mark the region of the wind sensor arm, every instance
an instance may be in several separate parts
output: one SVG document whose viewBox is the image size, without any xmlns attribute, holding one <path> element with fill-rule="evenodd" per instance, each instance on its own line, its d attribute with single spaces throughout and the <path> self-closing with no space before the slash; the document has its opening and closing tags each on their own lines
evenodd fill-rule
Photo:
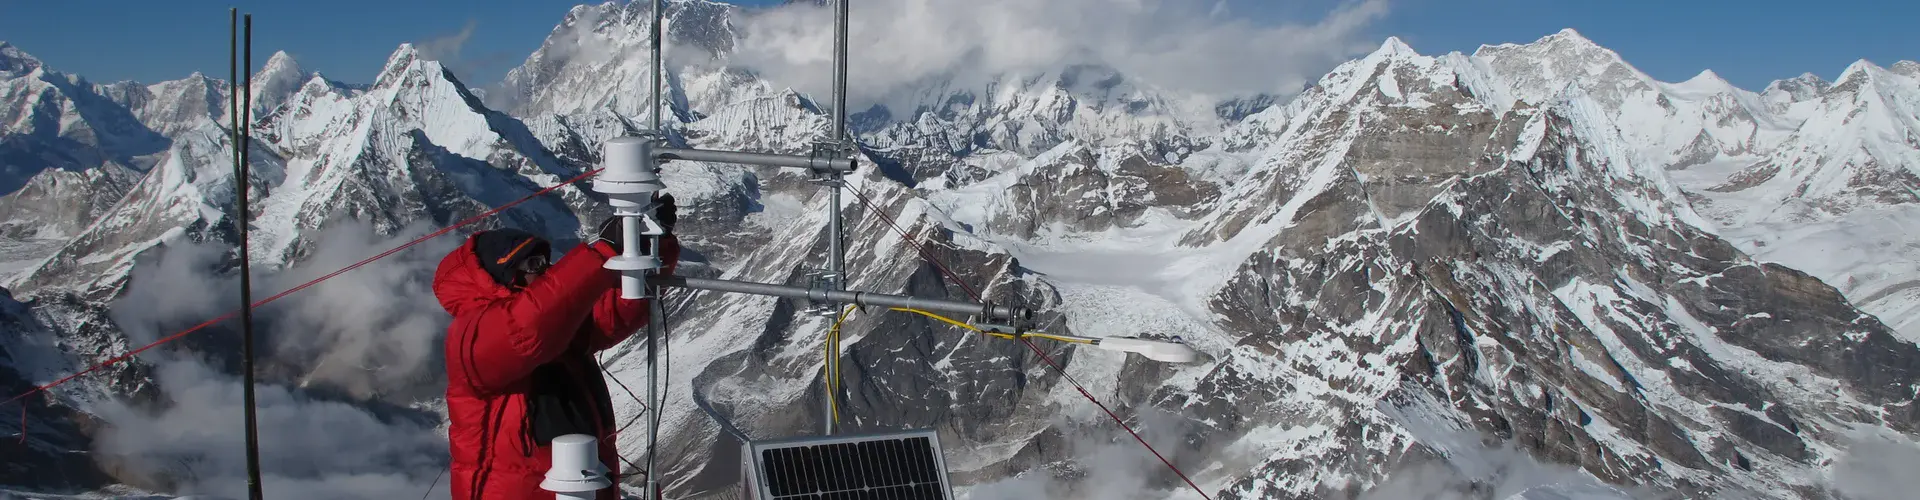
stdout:
<svg viewBox="0 0 1920 500">
<path fill-rule="evenodd" d="M 1158 341 L 1131 337 L 1106 337 L 1096 339 L 1094 345 L 1106 350 L 1135 353 L 1154 361 L 1170 363 L 1191 363 L 1200 359 L 1199 352 L 1183 342 Z"/>
<path fill-rule="evenodd" d="M 981 332 L 1005 336 L 1009 338 L 1034 337 L 1064 342 L 1094 346 L 1106 350 L 1127 353 L 1134 353 L 1154 361 L 1169 363 L 1192 363 L 1201 359 L 1200 353 L 1177 337 L 1169 341 L 1156 340 L 1134 337 L 1093 337 L 1025 331 L 1002 325 L 985 324 L 976 326 Z"/>
</svg>

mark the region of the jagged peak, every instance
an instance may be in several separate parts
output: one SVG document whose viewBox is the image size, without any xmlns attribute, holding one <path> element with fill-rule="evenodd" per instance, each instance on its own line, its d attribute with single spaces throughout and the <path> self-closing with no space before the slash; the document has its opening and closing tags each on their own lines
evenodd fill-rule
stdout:
<svg viewBox="0 0 1920 500">
<path fill-rule="evenodd" d="M 188 73 L 184 79 L 177 79 L 177 81 L 163 81 L 163 83 L 156 83 L 155 87 L 161 87 L 161 85 L 182 85 L 182 83 L 205 83 L 212 80 L 207 77 L 207 73 L 200 73 L 200 71 L 194 71 L 194 73 Z"/>
<path fill-rule="evenodd" d="M 27 74 L 42 67 L 42 62 L 38 59 L 6 41 L 0 41 L 0 76 L 4 76 L 9 78 Z"/>
<path fill-rule="evenodd" d="M 401 43 L 391 55 L 376 78 L 374 85 L 379 86 L 396 78 L 410 67 L 420 58 L 417 48 L 411 43 Z"/>
<path fill-rule="evenodd" d="M 1916 78 L 1920 78 L 1920 63 L 1913 60 L 1902 60 L 1894 64 L 1888 68 L 1892 72 L 1906 76 Z"/>
<path fill-rule="evenodd" d="M 1763 90 L 1761 94 L 1772 94 L 1782 92 L 1792 92 L 1798 89 L 1807 89 L 1817 92 L 1831 87 L 1831 83 L 1819 76 L 1810 72 L 1807 72 L 1792 78 L 1777 80 L 1773 81 Z"/>
<path fill-rule="evenodd" d="M 1737 88 L 1712 70 L 1707 69 L 1693 77 L 1680 83 L 1667 85 L 1668 89 L 1695 94 L 1714 94 L 1734 92 Z"/>
<path fill-rule="evenodd" d="M 286 79 L 300 79 L 308 73 L 301 67 L 296 59 L 285 51 L 276 51 L 269 59 L 258 74 L 254 74 L 255 82 Z"/>
<path fill-rule="evenodd" d="M 175 96 L 187 93 L 212 91 L 227 92 L 231 87 L 226 80 L 213 78 L 201 72 L 196 71 L 180 79 L 162 81 L 148 85 L 143 85 L 133 82 L 128 82 L 133 85 L 145 87 L 148 91 L 155 95 L 162 95 Z"/>
<path fill-rule="evenodd" d="M 296 59 L 283 49 L 275 52 L 268 60 L 264 67 L 263 72 L 269 72 L 278 69 L 290 68 L 299 69 L 299 66 Z"/>
<path fill-rule="evenodd" d="M 1728 83 L 1726 80 L 1711 69 L 1706 69 L 1684 83 L 1719 83 L 1723 84 Z"/>
<path fill-rule="evenodd" d="M 1593 51 L 1598 51 L 1613 54 L 1615 59 L 1619 59 L 1618 55 L 1593 41 L 1572 28 L 1565 28 L 1557 33 L 1544 37 L 1532 44 L 1558 50 L 1569 50 L 1582 53 Z"/>
<path fill-rule="evenodd" d="M 419 56 L 417 47 L 411 42 L 399 44 L 389 58 L 387 65 L 389 66 L 409 64 Z"/>
<path fill-rule="evenodd" d="M 1843 83 L 1857 76 L 1861 76 L 1870 77 L 1875 72 L 1884 70 L 1885 69 L 1866 59 L 1859 59 L 1847 67 L 1836 81 Z"/>
<path fill-rule="evenodd" d="M 1389 36 L 1373 54 L 1374 56 L 1403 57 L 1420 56 L 1417 52 L 1397 36 Z"/>
<path fill-rule="evenodd" d="M 1474 55 L 1479 56 L 1490 50 L 1498 51 L 1520 49 L 1531 49 L 1535 51 L 1572 51 L 1578 53 L 1594 51 L 1600 51 L 1613 55 L 1613 59 L 1620 59 L 1612 51 L 1601 46 L 1574 29 L 1569 27 L 1552 34 L 1540 38 L 1530 43 L 1521 44 L 1515 43 L 1505 43 L 1490 45 L 1481 45 Z"/>
</svg>

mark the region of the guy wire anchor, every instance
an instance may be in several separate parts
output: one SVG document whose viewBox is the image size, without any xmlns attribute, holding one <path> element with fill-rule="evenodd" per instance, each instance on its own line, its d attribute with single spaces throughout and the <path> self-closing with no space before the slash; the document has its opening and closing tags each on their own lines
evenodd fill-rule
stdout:
<svg viewBox="0 0 1920 500">
<path fill-rule="evenodd" d="M 652 150 L 659 142 L 655 136 L 628 136 L 609 140 L 604 144 L 603 171 L 594 179 L 593 190 L 607 196 L 616 216 L 622 217 L 623 253 L 607 261 L 603 268 L 621 271 L 622 299 L 647 299 L 646 274 L 662 267 L 658 251 L 659 237 L 666 232 L 653 213 L 658 205 L 653 194 L 666 188 L 657 176 Z M 643 256 L 640 249 L 643 243 L 648 250 Z"/>
</svg>

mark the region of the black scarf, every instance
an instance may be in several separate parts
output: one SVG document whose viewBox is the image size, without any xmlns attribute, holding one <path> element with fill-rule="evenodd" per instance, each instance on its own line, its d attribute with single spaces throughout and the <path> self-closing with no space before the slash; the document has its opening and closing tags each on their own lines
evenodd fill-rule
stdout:
<svg viewBox="0 0 1920 500">
<path fill-rule="evenodd" d="M 611 402 L 606 398 L 595 396 L 606 392 L 605 380 L 597 376 L 584 376 L 569 369 L 569 364 L 575 367 L 597 366 L 591 356 L 571 353 L 534 369 L 530 376 L 529 390 L 526 395 L 526 438 L 539 446 L 549 446 L 554 438 L 569 434 L 584 434 L 598 439 L 603 437 L 599 431 L 610 426 L 614 418 Z M 570 363 L 566 356 L 576 358 Z"/>
</svg>

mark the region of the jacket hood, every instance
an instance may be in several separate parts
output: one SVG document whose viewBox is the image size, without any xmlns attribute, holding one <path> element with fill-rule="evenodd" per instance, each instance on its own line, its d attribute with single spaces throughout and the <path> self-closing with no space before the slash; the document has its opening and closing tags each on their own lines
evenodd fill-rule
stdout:
<svg viewBox="0 0 1920 500">
<path fill-rule="evenodd" d="M 512 291 L 496 282 L 481 265 L 476 253 L 474 236 L 469 236 L 460 246 L 446 255 L 437 267 L 433 281 L 433 289 L 436 297 L 444 309 L 450 314 L 457 316 L 465 309 L 478 306 L 494 299 L 510 296 Z"/>
</svg>

